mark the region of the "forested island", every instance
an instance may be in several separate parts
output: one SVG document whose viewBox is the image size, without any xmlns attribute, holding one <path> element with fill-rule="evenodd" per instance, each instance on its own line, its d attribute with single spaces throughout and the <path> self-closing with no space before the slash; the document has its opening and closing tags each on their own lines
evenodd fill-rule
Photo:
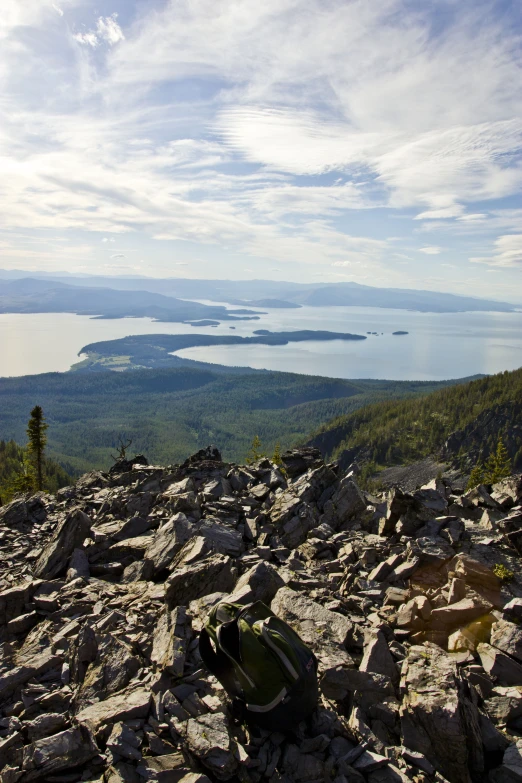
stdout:
<svg viewBox="0 0 522 783">
<path fill-rule="evenodd" d="M 210 367 L 205 363 L 198 363 L 172 355 L 178 351 L 188 348 L 223 345 L 242 345 L 259 344 L 281 346 L 293 342 L 344 340 L 365 340 L 367 336 L 355 334 L 324 331 L 302 330 L 287 332 L 273 332 L 263 329 L 255 331 L 253 337 L 242 337 L 238 335 L 228 335 L 188 334 L 172 335 L 156 334 L 131 336 L 119 339 L 92 343 L 82 348 L 79 353 L 84 359 L 71 369 L 78 371 L 95 371 L 111 369 L 120 370 L 190 366 Z"/>
</svg>

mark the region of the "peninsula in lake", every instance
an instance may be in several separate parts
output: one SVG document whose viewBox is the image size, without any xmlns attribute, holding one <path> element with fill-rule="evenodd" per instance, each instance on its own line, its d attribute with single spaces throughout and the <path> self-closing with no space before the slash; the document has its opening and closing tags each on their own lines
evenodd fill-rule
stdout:
<svg viewBox="0 0 522 783">
<path fill-rule="evenodd" d="M 208 363 L 199 363 L 173 355 L 178 351 L 189 348 L 223 345 L 241 345 L 258 344 L 280 346 L 293 342 L 342 340 L 367 340 L 365 335 L 324 331 L 302 330 L 287 332 L 272 332 L 263 329 L 255 331 L 253 337 L 243 337 L 236 335 L 187 334 L 173 335 L 158 334 L 129 336 L 121 339 L 92 343 L 82 348 L 79 354 L 85 358 L 71 369 L 78 371 L 97 371 L 111 369 L 120 371 L 131 369 L 159 368 L 189 365 L 193 367 L 197 364 L 208 367 Z M 230 373 L 230 368 L 225 369 Z"/>
</svg>

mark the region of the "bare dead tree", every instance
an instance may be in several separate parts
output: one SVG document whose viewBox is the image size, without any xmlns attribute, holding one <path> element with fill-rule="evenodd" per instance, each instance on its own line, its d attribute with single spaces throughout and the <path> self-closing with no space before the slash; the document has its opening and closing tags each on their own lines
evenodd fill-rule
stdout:
<svg viewBox="0 0 522 783">
<path fill-rule="evenodd" d="M 128 448 L 132 445 L 132 439 L 129 439 L 127 443 L 124 442 L 124 438 L 120 435 L 118 439 L 120 444 L 116 448 L 119 455 L 115 456 L 111 454 L 112 458 L 116 461 L 126 458 L 126 452 Z"/>
</svg>

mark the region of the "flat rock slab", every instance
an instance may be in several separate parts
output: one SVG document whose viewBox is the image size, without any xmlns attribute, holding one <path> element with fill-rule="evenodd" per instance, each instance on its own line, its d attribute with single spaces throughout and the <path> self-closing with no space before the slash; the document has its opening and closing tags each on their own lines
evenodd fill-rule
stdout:
<svg viewBox="0 0 522 783">
<path fill-rule="evenodd" d="M 88 732 L 84 727 L 80 727 L 67 730 L 46 738 L 41 739 L 29 745 L 24 748 L 22 767 L 24 772 L 23 781 L 31 781 L 40 779 L 61 771 L 69 770 L 85 763 L 100 753 Z"/>
<path fill-rule="evenodd" d="M 315 625 L 316 635 L 325 635 L 340 644 L 345 644 L 352 630 L 352 623 L 346 616 L 326 609 L 320 604 L 288 587 L 282 587 L 276 594 L 271 604 L 271 608 L 274 613 L 294 627 L 297 632 L 305 638 L 310 636 L 310 632 L 305 630 L 311 625 L 308 621 Z"/>
<path fill-rule="evenodd" d="M 76 715 L 76 721 L 81 724 L 85 724 L 96 728 L 109 722 L 123 721 L 135 718 L 142 718 L 147 716 L 151 698 L 151 690 L 144 688 L 136 688 L 123 691 L 105 700 L 86 707 Z"/>
</svg>

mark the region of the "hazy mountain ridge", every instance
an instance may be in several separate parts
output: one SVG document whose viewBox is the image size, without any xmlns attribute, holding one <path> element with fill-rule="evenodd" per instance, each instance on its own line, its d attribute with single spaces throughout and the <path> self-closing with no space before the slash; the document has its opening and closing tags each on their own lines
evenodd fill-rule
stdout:
<svg viewBox="0 0 522 783">
<path fill-rule="evenodd" d="M 321 283 L 297 283 L 284 281 L 262 280 L 243 281 L 239 280 L 205 280 L 182 278 L 163 278 L 92 276 L 80 277 L 64 276 L 57 273 L 52 279 L 47 274 L 42 278 L 46 280 L 54 279 L 63 284 L 86 288 L 95 286 L 123 291 L 143 291 L 169 297 L 212 300 L 218 302 L 258 302 L 271 299 L 293 304 L 313 306 L 349 306 L 406 309 L 427 312 L 490 311 L 509 312 L 517 310 L 517 305 L 499 301 L 432 291 L 409 289 L 379 288 L 351 282 Z M 0 278 L 13 280 L 8 272 L 0 270 Z M 18 277 L 41 277 L 37 274 L 20 272 Z"/>
<path fill-rule="evenodd" d="M 25 278 L 20 280 L 2 282 L 0 288 L 0 313 L 42 313 L 67 312 L 104 318 L 149 317 L 161 322 L 183 322 L 200 319 L 238 320 L 241 316 L 257 320 L 259 314 L 252 310 L 228 310 L 222 306 L 210 306 L 195 302 L 191 302 L 145 290 L 125 291 L 104 287 L 83 287 L 67 284 L 60 281 Z"/>
</svg>

